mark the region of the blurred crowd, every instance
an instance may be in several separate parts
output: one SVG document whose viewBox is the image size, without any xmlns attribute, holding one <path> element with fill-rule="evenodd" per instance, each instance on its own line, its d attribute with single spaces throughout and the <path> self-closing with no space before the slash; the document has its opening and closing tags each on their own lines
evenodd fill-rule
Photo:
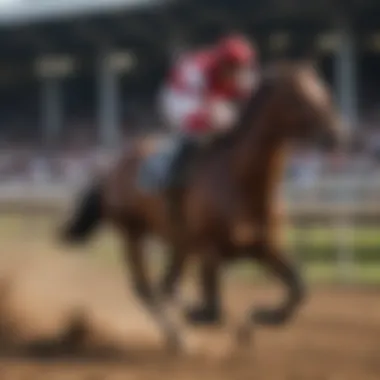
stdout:
<svg viewBox="0 0 380 380">
<path fill-rule="evenodd" d="M 42 138 L 43 133 L 42 128 L 38 123 L 38 117 L 27 110 L 26 103 L 19 106 L 26 111 L 18 112 L 7 103 L 1 104 L 0 133 L 0 183 L 24 181 L 49 182 L 75 182 L 92 175 L 103 168 L 116 152 L 103 150 L 98 143 L 100 138 L 94 115 L 69 109 L 67 113 L 71 118 L 66 117 L 59 137 L 55 144 L 49 143 Z M 328 154 L 312 147 L 297 148 L 289 163 L 288 178 L 295 179 L 307 183 L 314 180 L 322 175 L 341 173 L 345 171 L 352 175 L 356 173 L 360 175 L 373 174 L 380 169 L 380 108 L 372 104 L 361 115 L 360 123 L 355 127 L 354 148 L 343 157 L 336 154 Z M 133 103 L 129 101 L 123 112 L 121 126 L 124 136 L 124 142 L 127 143 L 133 135 L 154 132 L 165 133 L 165 128 L 159 122 L 159 117 L 153 112 L 151 103 Z M 80 110 L 86 109 L 83 105 Z"/>
<path fill-rule="evenodd" d="M 75 182 L 92 175 L 102 169 L 117 152 L 104 150 L 94 142 L 96 139 L 85 133 L 77 131 L 73 135 L 72 139 L 66 139 L 59 146 L 47 148 L 42 144 L 38 144 L 30 141 L 20 142 L 11 142 L 4 140 L 0 140 L 0 177 L 1 183 L 8 182 L 28 181 L 37 182 Z M 380 128 L 363 126 L 355 138 L 356 146 L 347 154 L 341 155 L 337 153 L 329 155 L 316 147 L 297 147 L 289 162 L 288 177 L 306 182 L 313 181 L 320 176 L 345 172 L 361 175 L 369 174 L 373 175 L 380 170 Z M 138 126 L 138 130 L 146 130 L 145 126 Z M 128 132 L 125 136 L 125 144 L 129 137 Z"/>
</svg>

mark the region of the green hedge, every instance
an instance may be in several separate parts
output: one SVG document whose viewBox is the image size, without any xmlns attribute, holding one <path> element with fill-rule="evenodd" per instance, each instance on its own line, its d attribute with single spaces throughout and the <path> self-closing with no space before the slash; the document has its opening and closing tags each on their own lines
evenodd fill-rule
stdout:
<svg viewBox="0 0 380 380">
<path fill-rule="evenodd" d="M 380 261 L 380 227 L 374 226 L 367 227 L 365 226 L 356 226 L 346 231 L 337 232 L 334 228 L 329 228 L 325 226 L 317 226 L 319 227 L 299 228 L 293 228 L 288 231 L 288 239 L 289 247 L 301 260 L 310 261 L 325 261 L 336 260 L 340 248 L 339 241 L 343 235 L 347 237 L 346 243 L 348 247 L 353 250 L 354 257 L 361 262 L 376 261 Z"/>
</svg>

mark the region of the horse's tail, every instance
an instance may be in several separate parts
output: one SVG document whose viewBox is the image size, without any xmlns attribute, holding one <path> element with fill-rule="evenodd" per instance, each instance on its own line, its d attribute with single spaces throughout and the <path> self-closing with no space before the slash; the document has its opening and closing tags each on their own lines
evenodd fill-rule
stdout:
<svg viewBox="0 0 380 380">
<path fill-rule="evenodd" d="M 74 243 L 83 243 L 87 241 L 102 221 L 104 214 L 103 215 L 102 194 L 102 187 L 100 183 L 97 183 L 86 189 L 80 197 L 77 205 L 75 205 L 74 214 L 72 218 L 63 226 L 62 236 L 61 237 L 64 242 L 73 244 Z"/>
</svg>

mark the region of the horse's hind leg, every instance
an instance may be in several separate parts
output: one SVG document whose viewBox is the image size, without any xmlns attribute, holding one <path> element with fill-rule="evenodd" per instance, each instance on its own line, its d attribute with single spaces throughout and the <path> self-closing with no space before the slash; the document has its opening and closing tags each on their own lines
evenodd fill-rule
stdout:
<svg viewBox="0 0 380 380">
<path fill-rule="evenodd" d="M 276 308 L 260 308 L 253 311 L 251 317 L 255 323 L 266 325 L 275 325 L 287 322 L 295 313 L 305 297 L 305 288 L 304 283 L 296 266 L 291 259 L 287 257 L 282 253 L 266 249 L 259 255 L 259 260 L 263 266 L 269 270 L 273 274 L 286 286 L 288 292 L 285 300 L 281 305 Z"/>
<path fill-rule="evenodd" d="M 161 304 L 154 293 L 148 279 L 148 272 L 146 268 L 142 246 L 143 242 L 143 234 L 138 230 L 131 230 L 125 238 L 125 257 L 127 260 L 127 264 L 130 269 L 130 274 L 132 278 L 132 283 L 136 294 L 148 311 L 152 316 L 166 337 L 169 348 L 176 350 L 180 348 L 180 337 L 174 325 L 166 314 Z"/>
</svg>

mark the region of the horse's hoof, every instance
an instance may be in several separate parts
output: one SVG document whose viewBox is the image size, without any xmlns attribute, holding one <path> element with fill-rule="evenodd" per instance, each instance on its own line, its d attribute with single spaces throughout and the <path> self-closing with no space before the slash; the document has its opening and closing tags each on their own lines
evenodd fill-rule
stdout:
<svg viewBox="0 0 380 380">
<path fill-rule="evenodd" d="M 172 336 L 168 338 L 167 343 L 167 348 L 168 352 L 172 355 L 179 355 L 183 353 L 185 348 L 182 340 L 177 334 L 176 336 Z"/>
<path fill-rule="evenodd" d="M 70 229 L 66 229 L 59 231 L 57 235 L 57 241 L 65 245 L 80 245 L 84 243 L 86 239 L 76 232 Z"/>
<path fill-rule="evenodd" d="M 283 311 L 281 310 L 258 310 L 253 313 L 252 318 L 253 322 L 259 325 L 277 326 L 280 325 L 284 324 L 288 319 L 289 315 Z"/>
<path fill-rule="evenodd" d="M 193 325 L 200 326 L 214 325 L 222 323 L 222 319 L 219 311 L 211 309 L 200 307 L 201 308 L 196 308 L 188 310 L 185 315 L 187 322 Z"/>
<path fill-rule="evenodd" d="M 239 326 L 236 332 L 236 341 L 239 346 L 246 347 L 250 346 L 252 342 L 252 333 L 250 324 L 244 323 L 243 325 Z"/>
</svg>

